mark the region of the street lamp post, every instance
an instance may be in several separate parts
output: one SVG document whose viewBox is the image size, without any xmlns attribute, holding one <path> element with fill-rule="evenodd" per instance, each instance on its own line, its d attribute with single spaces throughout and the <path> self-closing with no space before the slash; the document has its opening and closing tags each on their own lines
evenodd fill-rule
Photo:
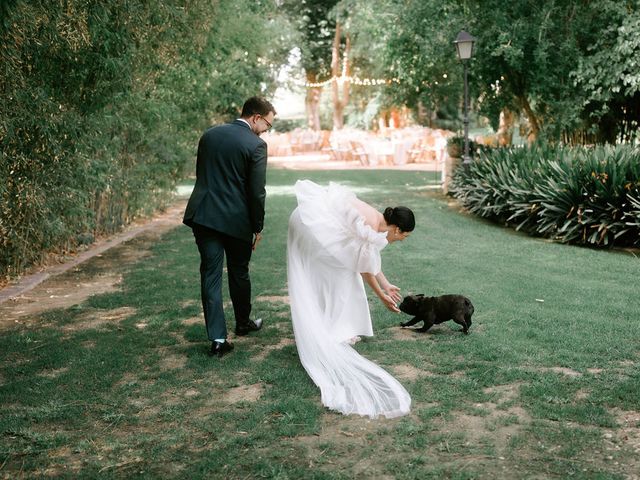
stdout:
<svg viewBox="0 0 640 480">
<path fill-rule="evenodd" d="M 468 112 L 468 91 L 467 68 L 467 61 L 472 57 L 474 44 L 476 39 L 468 33 L 464 31 L 461 31 L 454 42 L 456 46 L 457 54 L 459 60 L 462 61 L 464 69 L 464 137 L 465 137 L 463 162 L 467 167 L 471 160 L 469 153 L 468 128 L 469 123 Z"/>
</svg>

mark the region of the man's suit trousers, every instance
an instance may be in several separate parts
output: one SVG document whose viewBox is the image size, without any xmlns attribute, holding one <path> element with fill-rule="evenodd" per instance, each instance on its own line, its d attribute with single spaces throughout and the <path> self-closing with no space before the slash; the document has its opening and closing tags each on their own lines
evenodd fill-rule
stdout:
<svg viewBox="0 0 640 480">
<path fill-rule="evenodd" d="M 251 243 L 196 224 L 193 231 L 201 258 L 200 268 L 201 282 L 201 296 L 208 337 L 211 341 L 227 338 L 227 331 L 223 308 L 222 289 L 222 280 L 223 262 L 226 254 L 228 275 L 229 291 L 235 315 L 236 328 L 246 325 L 249 320 L 251 311 L 251 285 L 249 273 L 249 263 L 252 252 Z"/>
</svg>

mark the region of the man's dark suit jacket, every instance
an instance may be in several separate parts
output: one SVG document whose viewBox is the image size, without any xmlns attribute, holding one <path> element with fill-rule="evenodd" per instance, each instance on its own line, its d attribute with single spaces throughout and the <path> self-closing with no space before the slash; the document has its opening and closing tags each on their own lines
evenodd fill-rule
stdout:
<svg viewBox="0 0 640 480">
<path fill-rule="evenodd" d="M 196 171 L 197 179 L 185 212 L 183 223 L 193 228 L 194 223 L 246 241 L 251 242 L 254 234 L 262 231 L 263 227 L 266 191 L 267 144 L 245 123 L 237 119 L 233 122 L 208 129 L 201 137 L 198 147 Z"/>
</svg>

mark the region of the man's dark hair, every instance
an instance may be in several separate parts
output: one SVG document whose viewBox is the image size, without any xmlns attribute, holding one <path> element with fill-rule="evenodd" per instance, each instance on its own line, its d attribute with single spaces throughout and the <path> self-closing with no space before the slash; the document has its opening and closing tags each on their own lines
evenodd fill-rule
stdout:
<svg viewBox="0 0 640 480">
<path fill-rule="evenodd" d="M 253 115 L 257 114 L 262 116 L 266 116 L 270 112 L 276 113 L 275 109 L 271 103 L 265 99 L 261 97 L 254 96 L 250 98 L 244 103 L 241 114 L 241 118 L 247 118 Z"/>
</svg>

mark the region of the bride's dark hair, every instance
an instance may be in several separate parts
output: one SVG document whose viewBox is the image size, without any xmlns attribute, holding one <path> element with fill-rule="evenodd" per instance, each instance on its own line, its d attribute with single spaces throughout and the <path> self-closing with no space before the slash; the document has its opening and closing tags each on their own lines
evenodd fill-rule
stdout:
<svg viewBox="0 0 640 480">
<path fill-rule="evenodd" d="M 415 226 L 415 218 L 413 212 L 409 208 L 402 206 L 396 207 L 387 207 L 384 211 L 383 215 L 385 220 L 388 225 L 396 225 L 403 232 L 410 232 L 414 230 Z"/>
</svg>

